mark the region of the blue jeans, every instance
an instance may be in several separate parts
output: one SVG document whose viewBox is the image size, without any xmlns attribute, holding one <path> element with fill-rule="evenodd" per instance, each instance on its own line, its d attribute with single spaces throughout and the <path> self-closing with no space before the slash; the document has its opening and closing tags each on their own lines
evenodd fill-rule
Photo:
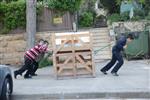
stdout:
<svg viewBox="0 0 150 100">
<path fill-rule="evenodd" d="M 115 67 L 112 69 L 111 73 L 117 73 L 119 69 L 120 69 L 123 64 L 124 63 L 123 58 L 120 52 L 113 51 L 112 58 L 110 62 L 100 70 L 103 71 L 108 71 L 111 67 L 115 65 Z M 117 61 L 118 61 L 116 65 L 115 64 L 116 62 Z"/>
</svg>

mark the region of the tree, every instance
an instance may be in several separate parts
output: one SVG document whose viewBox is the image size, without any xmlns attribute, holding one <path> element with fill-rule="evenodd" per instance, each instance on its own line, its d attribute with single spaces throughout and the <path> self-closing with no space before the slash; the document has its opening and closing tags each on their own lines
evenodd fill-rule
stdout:
<svg viewBox="0 0 150 100">
<path fill-rule="evenodd" d="M 150 0 L 145 0 L 144 10 L 145 10 L 146 15 L 150 14 Z"/>
<path fill-rule="evenodd" d="M 35 41 L 36 27 L 36 8 L 37 0 L 26 0 L 26 12 L 27 10 L 26 14 L 27 12 L 26 17 L 27 21 L 26 25 L 27 39 L 27 49 L 32 48 L 34 45 Z"/>
<path fill-rule="evenodd" d="M 0 0 L 0 2 L 4 2 L 8 3 L 14 1 L 19 1 L 17 0 Z"/>
<path fill-rule="evenodd" d="M 116 2 L 115 0 L 100 0 L 100 1 L 105 9 L 107 9 L 110 14 L 119 12 L 119 7 Z"/>
</svg>

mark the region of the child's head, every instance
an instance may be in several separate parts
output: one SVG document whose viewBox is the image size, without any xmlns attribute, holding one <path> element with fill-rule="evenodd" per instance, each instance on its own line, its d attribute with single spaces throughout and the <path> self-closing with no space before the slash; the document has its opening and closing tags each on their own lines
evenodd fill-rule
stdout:
<svg viewBox="0 0 150 100">
<path fill-rule="evenodd" d="M 48 41 L 45 40 L 43 46 L 42 47 L 45 51 L 47 49 L 49 44 Z"/>
<path fill-rule="evenodd" d="M 128 43 L 133 41 L 131 40 L 134 40 L 134 38 L 133 34 L 128 34 L 127 37 L 127 41 Z"/>
<path fill-rule="evenodd" d="M 48 40 L 47 42 L 45 39 L 44 44 L 49 45 Z"/>
<path fill-rule="evenodd" d="M 42 39 L 40 39 L 38 43 L 40 46 L 44 44 L 44 40 Z"/>
</svg>

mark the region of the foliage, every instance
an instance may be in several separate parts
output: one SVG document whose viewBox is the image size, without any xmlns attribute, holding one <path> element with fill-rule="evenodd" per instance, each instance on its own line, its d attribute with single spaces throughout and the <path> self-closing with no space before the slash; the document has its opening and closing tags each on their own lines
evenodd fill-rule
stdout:
<svg viewBox="0 0 150 100">
<path fill-rule="evenodd" d="M 117 13 L 119 12 L 119 5 L 116 5 L 118 4 L 114 1 L 116 0 L 100 0 L 104 8 L 107 9 L 110 14 Z"/>
<path fill-rule="evenodd" d="M 15 1 L 11 0 L 13 1 L 9 3 L 1 2 L 0 3 L 0 22 L 1 22 L 3 27 L 2 28 L 4 29 L 0 30 L 0 34 L 5 34 L 9 32 L 11 30 L 15 29 L 19 27 L 21 28 L 25 28 L 26 24 L 26 4 L 25 0 L 13 0 Z M 43 5 L 39 4 L 37 4 L 37 15 L 40 15 L 42 10 Z"/>
<path fill-rule="evenodd" d="M 0 2 L 4 2 L 9 3 L 13 1 L 19 1 L 17 0 L 0 0 Z"/>
<path fill-rule="evenodd" d="M 134 10 L 134 14 L 133 18 L 130 19 L 129 16 L 129 12 L 126 12 L 119 14 L 116 13 L 111 15 L 111 16 L 108 17 L 108 19 L 110 22 L 110 23 L 114 22 L 123 21 L 136 21 L 141 20 L 145 18 L 145 14 L 144 11 L 140 10 L 136 10 L 138 9 Z M 148 18 L 148 17 L 147 16 L 147 18 Z"/>
<path fill-rule="evenodd" d="M 150 20 L 150 11 L 149 13 L 146 17 L 147 20 Z"/>
<path fill-rule="evenodd" d="M 0 14 L 1 12 L 0 17 L 0 21 L 1 21 L 3 25 L 3 29 L 2 32 L 6 33 L 5 30 L 8 30 L 6 31 L 14 29 L 18 27 L 25 27 L 26 17 L 26 10 L 25 12 L 26 8 L 25 2 L 24 0 L 20 0 L 16 2 L 7 3 L 1 2 L 0 5 Z"/>
<path fill-rule="evenodd" d="M 79 10 L 82 0 L 46 0 L 46 5 L 51 9 L 62 11 L 68 11 L 73 12 Z"/>
<path fill-rule="evenodd" d="M 146 15 L 148 15 L 150 10 L 150 0 L 145 0 L 144 10 Z"/>
<path fill-rule="evenodd" d="M 136 9 L 135 11 L 134 9 L 134 14 L 133 18 L 131 18 L 132 21 L 136 21 L 141 20 L 145 18 L 145 14 L 144 11 Z"/>
<path fill-rule="evenodd" d="M 47 59 L 49 58 L 44 58 L 40 61 L 39 66 L 40 68 L 48 66 L 53 65 L 53 64 L 52 60 Z"/>
<path fill-rule="evenodd" d="M 135 1 L 136 1 L 142 4 L 146 4 L 145 3 L 146 0 L 134 0 Z M 116 0 L 116 4 L 119 5 L 121 5 L 121 2 L 124 0 Z M 133 1 L 133 0 L 126 0 L 130 2 Z"/>
<path fill-rule="evenodd" d="M 116 13 L 115 13 L 110 16 L 108 16 L 108 21 L 109 19 L 111 25 L 113 22 L 117 22 L 121 20 L 121 18 L 120 14 Z"/>
<path fill-rule="evenodd" d="M 6 28 L 3 28 L 0 32 L 0 34 L 7 34 L 10 30 Z"/>
<path fill-rule="evenodd" d="M 87 12 L 89 11 L 85 12 L 80 16 L 79 22 L 79 26 L 84 27 L 89 27 L 93 25 L 93 19 L 94 21 L 93 13 L 91 12 Z"/>
<path fill-rule="evenodd" d="M 49 53 L 40 61 L 39 66 L 40 68 L 45 67 L 51 65 L 53 65 L 53 61 L 51 60 L 49 60 L 48 56 L 49 58 L 52 54 L 53 53 Z"/>
<path fill-rule="evenodd" d="M 36 6 L 37 13 L 36 11 L 37 15 L 41 15 L 42 13 L 42 9 L 44 9 L 44 5 L 38 2 Z M 39 0 L 37 0 L 39 1 L 41 1 Z M 41 0 L 42 1 L 44 0 Z"/>
<path fill-rule="evenodd" d="M 130 19 L 129 16 L 129 11 L 127 11 L 123 13 L 120 15 L 120 21 L 126 21 Z"/>
<path fill-rule="evenodd" d="M 89 11 L 94 13 L 95 11 L 94 12 L 95 4 L 96 0 L 83 0 L 82 4 L 81 2 L 80 12 L 83 13 L 81 12 Z"/>
</svg>

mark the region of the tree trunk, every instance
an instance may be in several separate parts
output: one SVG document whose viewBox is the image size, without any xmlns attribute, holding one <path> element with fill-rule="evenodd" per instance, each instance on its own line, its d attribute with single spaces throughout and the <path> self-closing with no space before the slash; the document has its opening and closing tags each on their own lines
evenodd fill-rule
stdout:
<svg viewBox="0 0 150 100">
<path fill-rule="evenodd" d="M 26 19 L 27 21 L 26 25 L 27 39 L 27 49 L 32 48 L 34 45 L 35 41 L 36 27 L 36 6 L 37 0 L 26 0 Z"/>
</svg>

